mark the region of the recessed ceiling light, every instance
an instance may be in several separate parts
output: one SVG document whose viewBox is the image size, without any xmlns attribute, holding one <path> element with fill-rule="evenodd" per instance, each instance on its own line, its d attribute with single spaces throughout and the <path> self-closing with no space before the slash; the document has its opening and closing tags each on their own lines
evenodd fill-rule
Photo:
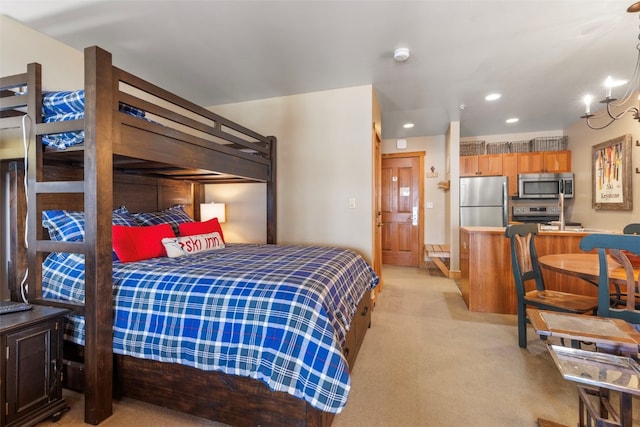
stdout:
<svg viewBox="0 0 640 427">
<path fill-rule="evenodd" d="M 506 120 L 506 123 L 510 124 L 518 122 L 520 120 L 517 118 L 510 118 Z"/>
<path fill-rule="evenodd" d="M 406 123 L 402 126 L 406 129 L 413 128 L 415 126 L 414 123 Z"/>
<path fill-rule="evenodd" d="M 486 101 L 494 101 L 500 98 L 501 98 L 501 94 L 497 93 L 492 93 L 488 95 L 485 98 Z"/>
</svg>

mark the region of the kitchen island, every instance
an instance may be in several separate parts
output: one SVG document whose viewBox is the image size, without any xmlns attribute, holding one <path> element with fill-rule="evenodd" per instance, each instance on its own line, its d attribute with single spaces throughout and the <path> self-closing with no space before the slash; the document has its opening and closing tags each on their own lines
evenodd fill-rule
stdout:
<svg viewBox="0 0 640 427">
<path fill-rule="evenodd" d="M 505 235 L 505 227 L 460 227 L 460 262 L 461 278 L 460 285 L 462 296 L 469 310 L 478 312 L 517 314 L 516 290 L 512 271 L 509 239 Z M 584 253 L 579 247 L 580 239 L 591 233 L 583 231 L 542 231 L 536 236 L 535 245 L 538 256 L 556 253 Z M 597 288 L 581 279 L 542 269 L 545 285 L 549 289 L 597 296 Z"/>
</svg>

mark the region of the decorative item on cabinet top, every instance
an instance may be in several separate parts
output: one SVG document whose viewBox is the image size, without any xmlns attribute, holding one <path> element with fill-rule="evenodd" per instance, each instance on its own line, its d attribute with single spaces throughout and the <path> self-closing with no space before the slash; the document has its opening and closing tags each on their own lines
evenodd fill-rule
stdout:
<svg viewBox="0 0 640 427">
<path fill-rule="evenodd" d="M 485 141 L 460 141 L 460 156 L 464 156 L 479 155 L 485 154 Z"/>
<path fill-rule="evenodd" d="M 567 150 L 568 142 L 568 136 L 559 136 L 555 137 L 539 137 L 531 139 L 531 151 L 535 152 L 544 151 L 562 151 Z"/>
<path fill-rule="evenodd" d="M 488 154 L 515 153 L 522 152 L 559 151 L 567 150 L 568 144 L 568 136 L 555 136 L 551 137 L 537 137 L 529 140 L 505 142 L 484 143 L 486 141 L 460 141 L 460 156 L 466 156 Z"/>
<path fill-rule="evenodd" d="M 512 153 L 525 152 L 530 152 L 531 150 L 531 140 L 524 140 L 522 141 L 516 141 L 510 142 L 510 152 Z"/>
<path fill-rule="evenodd" d="M 493 143 L 487 143 L 486 146 L 486 153 L 489 154 L 494 154 L 509 153 L 510 151 L 510 143 L 508 142 L 497 142 Z"/>
</svg>

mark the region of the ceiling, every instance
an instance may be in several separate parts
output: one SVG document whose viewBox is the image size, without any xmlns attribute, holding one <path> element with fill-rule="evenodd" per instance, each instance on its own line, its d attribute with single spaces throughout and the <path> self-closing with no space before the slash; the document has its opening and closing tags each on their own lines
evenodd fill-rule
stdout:
<svg viewBox="0 0 640 427">
<path fill-rule="evenodd" d="M 504 0 L 342 1 L 272 0 L 198 1 L 0 0 L 0 13 L 79 50 L 95 44 L 113 53 L 114 64 L 201 105 L 207 106 L 369 84 L 374 86 L 382 112 L 383 139 L 446 134 L 450 121 L 460 121 L 461 136 L 466 137 L 563 129 L 585 112 L 580 98 L 589 91 L 599 100 L 606 94 L 601 85 L 607 75 L 631 80 L 637 55 L 639 15 L 625 12 L 633 0 Z M 393 61 L 393 49 L 407 46 L 413 54 L 405 63 Z M 491 92 L 500 92 L 503 98 L 489 104 L 483 97 Z M 405 122 L 415 122 L 414 129 L 403 129 Z M 504 123 L 510 117 L 520 118 L 516 124 Z"/>
</svg>

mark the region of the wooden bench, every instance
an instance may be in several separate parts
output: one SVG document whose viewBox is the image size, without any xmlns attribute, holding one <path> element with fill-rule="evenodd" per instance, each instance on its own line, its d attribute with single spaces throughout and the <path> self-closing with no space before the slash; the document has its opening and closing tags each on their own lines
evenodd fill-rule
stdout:
<svg viewBox="0 0 640 427">
<path fill-rule="evenodd" d="M 449 245 L 444 245 L 424 244 L 424 252 L 426 256 L 430 258 L 447 278 L 449 277 L 449 269 L 444 260 L 450 260 L 450 249 Z"/>
<path fill-rule="evenodd" d="M 547 420 L 540 418 L 538 418 L 538 426 L 541 427 L 568 427 L 566 425 Z"/>
</svg>

